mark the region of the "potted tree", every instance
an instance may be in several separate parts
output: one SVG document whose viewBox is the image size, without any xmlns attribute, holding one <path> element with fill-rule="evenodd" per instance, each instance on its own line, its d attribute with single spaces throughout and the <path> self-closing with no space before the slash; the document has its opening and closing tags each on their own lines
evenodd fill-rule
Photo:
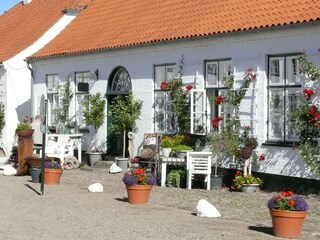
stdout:
<svg viewBox="0 0 320 240">
<path fill-rule="evenodd" d="M 128 158 L 125 157 L 126 151 L 126 136 L 129 131 L 133 132 L 137 132 L 136 124 L 136 120 L 140 118 L 143 101 L 135 99 L 131 90 L 128 95 L 124 96 L 119 96 L 115 97 L 110 106 L 109 116 L 112 118 L 112 122 L 110 126 L 110 130 L 118 134 L 122 134 L 123 140 L 122 157 L 117 157 L 116 160 L 117 165 L 122 165 L 120 166 L 123 170 L 127 170 L 128 162 Z"/>
<path fill-rule="evenodd" d="M 101 98 L 101 94 L 99 93 L 95 93 L 97 94 L 90 95 L 88 100 L 85 102 L 84 115 L 86 123 L 94 127 L 95 134 L 92 146 L 90 147 L 91 149 L 87 152 L 88 156 L 88 165 L 90 166 L 94 166 L 97 162 L 101 160 L 101 157 L 103 153 L 99 148 L 97 145 L 98 139 L 97 133 L 100 126 L 104 123 L 105 117 L 105 100 Z"/>
<path fill-rule="evenodd" d="M 240 144 L 240 140 L 237 133 L 234 130 L 228 129 L 220 132 L 220 133 L 216 132 L 212 134 L 209 138 L 210 143 L 212 151 L 214 155 L 215 161 L 215 167 L 214 174 L 211 178 L 211 187 L 219 189 L 222 185 L 222 176 L 218 175 L 218 170 L 219 160 L 223 157 L 232 157 L 236 155 L 237 153 L 238 147 Z"/>
</svg>

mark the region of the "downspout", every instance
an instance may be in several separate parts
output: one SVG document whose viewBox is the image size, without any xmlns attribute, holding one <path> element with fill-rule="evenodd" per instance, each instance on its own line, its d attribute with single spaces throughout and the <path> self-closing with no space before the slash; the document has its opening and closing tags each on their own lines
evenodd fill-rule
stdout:
<svg viewBox="0 0 320 240">
<path fill-rule="evenodd" d="M 33 82 L 34 84 L 33 80 L 34 82 L 34 72 L 32 68 L 32 65 L 30 63 L 30 61 L 26 60 L 28 59 L 25 59 L 27 68 L 30 70 L 31 74 L 31 96 L 30 94 L 31 102 L 30 117 L 33 117 L 33 109 L 34 111 L 33 104 L 34 106 L 33 101 L 34 85 Z"/>
</svg>

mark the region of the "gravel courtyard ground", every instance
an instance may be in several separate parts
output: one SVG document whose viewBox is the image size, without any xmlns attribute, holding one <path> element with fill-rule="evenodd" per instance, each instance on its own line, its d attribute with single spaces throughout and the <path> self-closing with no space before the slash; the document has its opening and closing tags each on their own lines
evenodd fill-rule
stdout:
<svg viewBox="0 0 320 240">
<path fill-rule="evenodd" d="M 30 176 L 6 176 L 0 175 L 0 212 L 1 216 L 0 239 L 32 240 L 43 239 L 49 240 L 90 239 L 176 239 L 244 239 L 249 240 L 280 239 L 273 236 L 272 231 L 271 219 L 266 204 L 267 200 L 276 193 L 262 192 L 250 193 L 232 192 L 225 190 L 214 190 L 196 189 L 188 190 L 179 188 L 153 187 L 149 205 L 129 205 L 126 199 L 126 191 L 121 179 L 123 174 L 109 174 L 106 168 L 98 169 L 90 171 L 78 170 L 66 170 L 63 174 L 60 185 L 45 185 L 44 195 L 40 195 L 40 184 L 32 183 Z M 304 225 L 301 239 L 312 240 L 320 239 L 320 194 L 312 194 L 305 197 L 311 207 Z M 223 218 L 203 218 L 196 216 L 196 204 L 201 199 L 206 199 L 216 207 L 221 214 Z M 89 185 L 98 182 L 104 186 L 104 193 L 89 193 L 87 189 Z"/>
</svg>

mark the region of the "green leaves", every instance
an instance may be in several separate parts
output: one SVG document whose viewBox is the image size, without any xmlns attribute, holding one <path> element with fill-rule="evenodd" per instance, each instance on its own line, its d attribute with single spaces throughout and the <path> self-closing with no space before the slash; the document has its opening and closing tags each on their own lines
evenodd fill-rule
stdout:
<svg viewBox="0 0 320 240">
<path fill-rule="evenodd" d="M 85 102 L 84 116 L 87 124 L 90 125 L 95 126 L 93 127 L 97 130 L 104 122 L 105 114 L 104 115 L 105 105 L 105 100 L 101 98 L 101 93 L 97 93 L 93 95 L 90 95 L 89 99 Z"/>
<path fill-rule="evenodd" d="M 120 133 L 124 131 L 136 131 L 136 120 L 140 118 L 143 101 L 134 99 L 133 93 L 129 91 L 129 95 L 123 96 L 119 96 L 115 97 L 110 106 L 109 114 L 112 118 L 112 122 L 110 127 L 112 131 L 117 132 L 115 133 Z"/>
</svg>

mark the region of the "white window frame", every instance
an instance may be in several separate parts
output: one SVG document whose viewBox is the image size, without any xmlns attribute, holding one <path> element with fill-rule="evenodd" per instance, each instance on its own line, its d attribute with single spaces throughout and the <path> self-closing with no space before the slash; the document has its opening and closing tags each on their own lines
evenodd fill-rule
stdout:
<svg viewBox="0 0 320 240">
<path fill-rule="evenodd" d="M 175 119 L 173 101 L 171 100 L 170 91 L 161 90 L 161 83 L 165 81 L 167 82 L 171 79 L 176 76 L 176 64 L 165 64 L 161 65 L 155 65 L 154 68 L 154 128 L 155 132 L 171 134 L 176 132 L 176 128 L 177 128 Z"/>
<path fill-rule="evenodd" d="M 75 94 L 75 107 L 76 125 L 80 128 L 86 128 L 88 127 L 85 120 L 84 115 L 84 110 L 85 108 L 84 104 L 86 100 L 88 100 L 90 94 L 88 90 L 88 92 L 78 91 L 78 83 L 88 83 L 88 87 L 92 77 L 92 73 L 89 71 L 83 71 L 81 72 L 75 72 L 75 85 L 76 89 Z"/>
<path fill-rule="evenodd" d="M 301 92 L 301 77 L 299 74 L 299 64 L 298 62 L 299 54 L 291 54 L 287 55 L 269 56 L 268 59 L 268 119 L 268 124 L 267 141 L 271 142 L 286 143 L 295 142 L 299 140 L 299 136 L 297 133 L 295 126 L 295 121 L 291 118 L 292 112 L 290 109 L 296 108 L 298 99 Z M 278 65 L 280 69 L 277 69 Z"/>
<path fill-rule="evenodd" d="M 220 95 L 224 97 L 226 94 L 226 88 L 223 83 L 224 76 L 229 76 L 232 74 L 231 65 L 231 59 L 220 59 L 218 60 L 207 60 L 205 64 L 206 68 L 205 76 L 206 96 L 208 104 L 207 105 L 208 108 L 207 111 L 208 118 L 207 123 L 207 130 L 211 132 L 215 130 L 212 126 L 211 122 L 213 118 L 218 117 L 223 117 L 223 122 L 219 126 L 225 126 L 226 122 L 231 116 L 232 110 L 228 104 L 217 104 L 214 99 Z"/>
<path fill-rule="evenodd" d="M 54 115 L 53 110 L 59 106 L 59 85 L 60 81 L 59 78 L 59 74 L 47 74 L 46 77 L 46 84 L 48 104 L 47 107 L 47 122 L 48 126 L 55 126 L 57 122 L 56 120 L 56 116 Z"/>
</svg>

